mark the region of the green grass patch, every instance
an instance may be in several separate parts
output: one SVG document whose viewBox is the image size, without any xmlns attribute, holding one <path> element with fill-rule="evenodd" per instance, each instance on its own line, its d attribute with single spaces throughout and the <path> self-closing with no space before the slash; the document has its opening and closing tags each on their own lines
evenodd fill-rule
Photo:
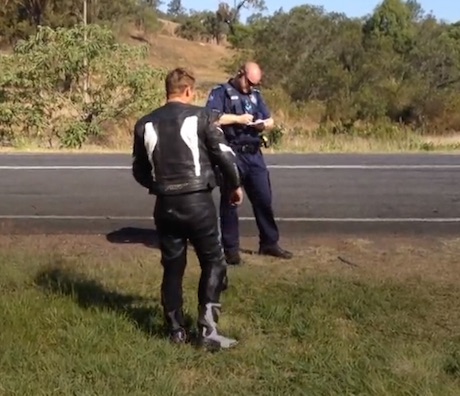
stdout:
<svg viewBox="0 0 460 396">
<path fill-rule="evenodd" d="M 249 266 L 230 270 L 230 289 L 223 296 L 222 331 L 241 340 L 237 349 L 213 354 L 188 346 L 176 347 L 164 338 L 158 298 L 162 271 L 157 259 L 142 258 L 116 261 L 87 254 L 72 257 L 9 251 L 0 253 L 0 346 L 0 394 L 15 395 L 239 395 L 460 395 L 460 286 L 417 278 L 383 280 L 363 274 L 313 274 L 306 271 L 280 277 L 278 271 L 269 271 L 263 266 Z M 188 313 L 196 318 L 196 287 L 199 274 L 195 265 L 187 271 L 184 287 Z"/>
</svg>

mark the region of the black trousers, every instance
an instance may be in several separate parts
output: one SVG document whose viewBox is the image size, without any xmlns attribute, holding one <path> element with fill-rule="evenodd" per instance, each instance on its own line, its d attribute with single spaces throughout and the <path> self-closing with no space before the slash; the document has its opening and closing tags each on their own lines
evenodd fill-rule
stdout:
<svg viewBox="0 0 460 396">
<path fill-rule="evenodd" d="M 154 217 L 161 250 L 161 262 L 164 269 L 161 291 L 161 298 L 164 311 L 167 316 L 174 312 L 179 313 L 174 315 L 178 321 L 182 322 L 181 312 L 183 300 L 182 282 L 187 262 L 187 244 L 189 240 L 194 248 L 200 263 L 201 273 L 198 290 L 199 305 L 203 306 L 208 303 L 219 303 L 220 296 L 223 288 L 223 281 L 226 276 L 227 267 L 219 237 L 217 212 L 210 191 L 171 196 L 159 196 L 156 200 L 154 212 Z"/>
</svg>

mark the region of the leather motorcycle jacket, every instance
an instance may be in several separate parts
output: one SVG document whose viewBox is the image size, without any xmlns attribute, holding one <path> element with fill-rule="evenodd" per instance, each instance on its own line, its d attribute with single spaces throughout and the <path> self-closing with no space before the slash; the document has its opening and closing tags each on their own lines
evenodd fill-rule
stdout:
<svg viewBox="0 0 460 396">
<path fill-rule="evenodd" d="M 213 123 L 220 115 L 203 107 L 177 102 L 169 102 L 138 120 L 135 125 L 132 159 L 132 174 L 137 183 L 148 189 L 150 194 L 159 195 L 173 195 L 213 189 L 216 185 L 215 167 L 218 167 L 223 176 L 233 189 L 238 188 L 241 183 L 234 152 L 227 144 L 223 131 Z"/>
</svg>

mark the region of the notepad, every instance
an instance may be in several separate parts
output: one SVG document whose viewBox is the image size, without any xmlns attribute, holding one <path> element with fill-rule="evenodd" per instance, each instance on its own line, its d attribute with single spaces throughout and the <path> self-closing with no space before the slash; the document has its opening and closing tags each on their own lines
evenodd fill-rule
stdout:
<svg viewBox="0 0 460 396">
<path fill-rule="evenodd" d="M 264 120 L 257 120 L 252 122 L 251 122 L 248 124 L 246 125 L 253 126 L 261 124 L 264 124 Z"/>
</svg>

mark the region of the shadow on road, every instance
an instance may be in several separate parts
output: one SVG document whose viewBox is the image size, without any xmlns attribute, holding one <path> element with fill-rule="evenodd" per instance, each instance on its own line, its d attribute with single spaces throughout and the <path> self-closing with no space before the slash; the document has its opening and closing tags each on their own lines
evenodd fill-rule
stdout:
<svg viewBox="0 0 460 396">
<path fill-rule="evenodd" d="M 163 320 L 162 309 L 157 299 L 146 298 L 134 295 L 120 293 L 116 291 L 110 291 L 106 289 L 97 281 L 85 278 L 83 275 L 59 269 L 51 269 L 41 273 L 36 277 L 35 282 L 43 291 L 50 293 L 67 296 L 73 299 L 81 308 L 88 309 L 95 308 L 108 309 L 128 318 L 139 329 L 149 335 L 156 335 L 162 337 L 167 337 L 167 332 Z M 186 322 L 191 323 L 191 317 L 186 316 Z"/>
<path fill-rule="evenodd" d="M 109 233 L 106 236 L 106 238 L 109 242 L 117 244 L 142 244 L 150 248 L 159 248 L 158 239 L 157 233 L 155 229 L 140 228 L 134 227 L 125 227 Z"/>
</svg>

